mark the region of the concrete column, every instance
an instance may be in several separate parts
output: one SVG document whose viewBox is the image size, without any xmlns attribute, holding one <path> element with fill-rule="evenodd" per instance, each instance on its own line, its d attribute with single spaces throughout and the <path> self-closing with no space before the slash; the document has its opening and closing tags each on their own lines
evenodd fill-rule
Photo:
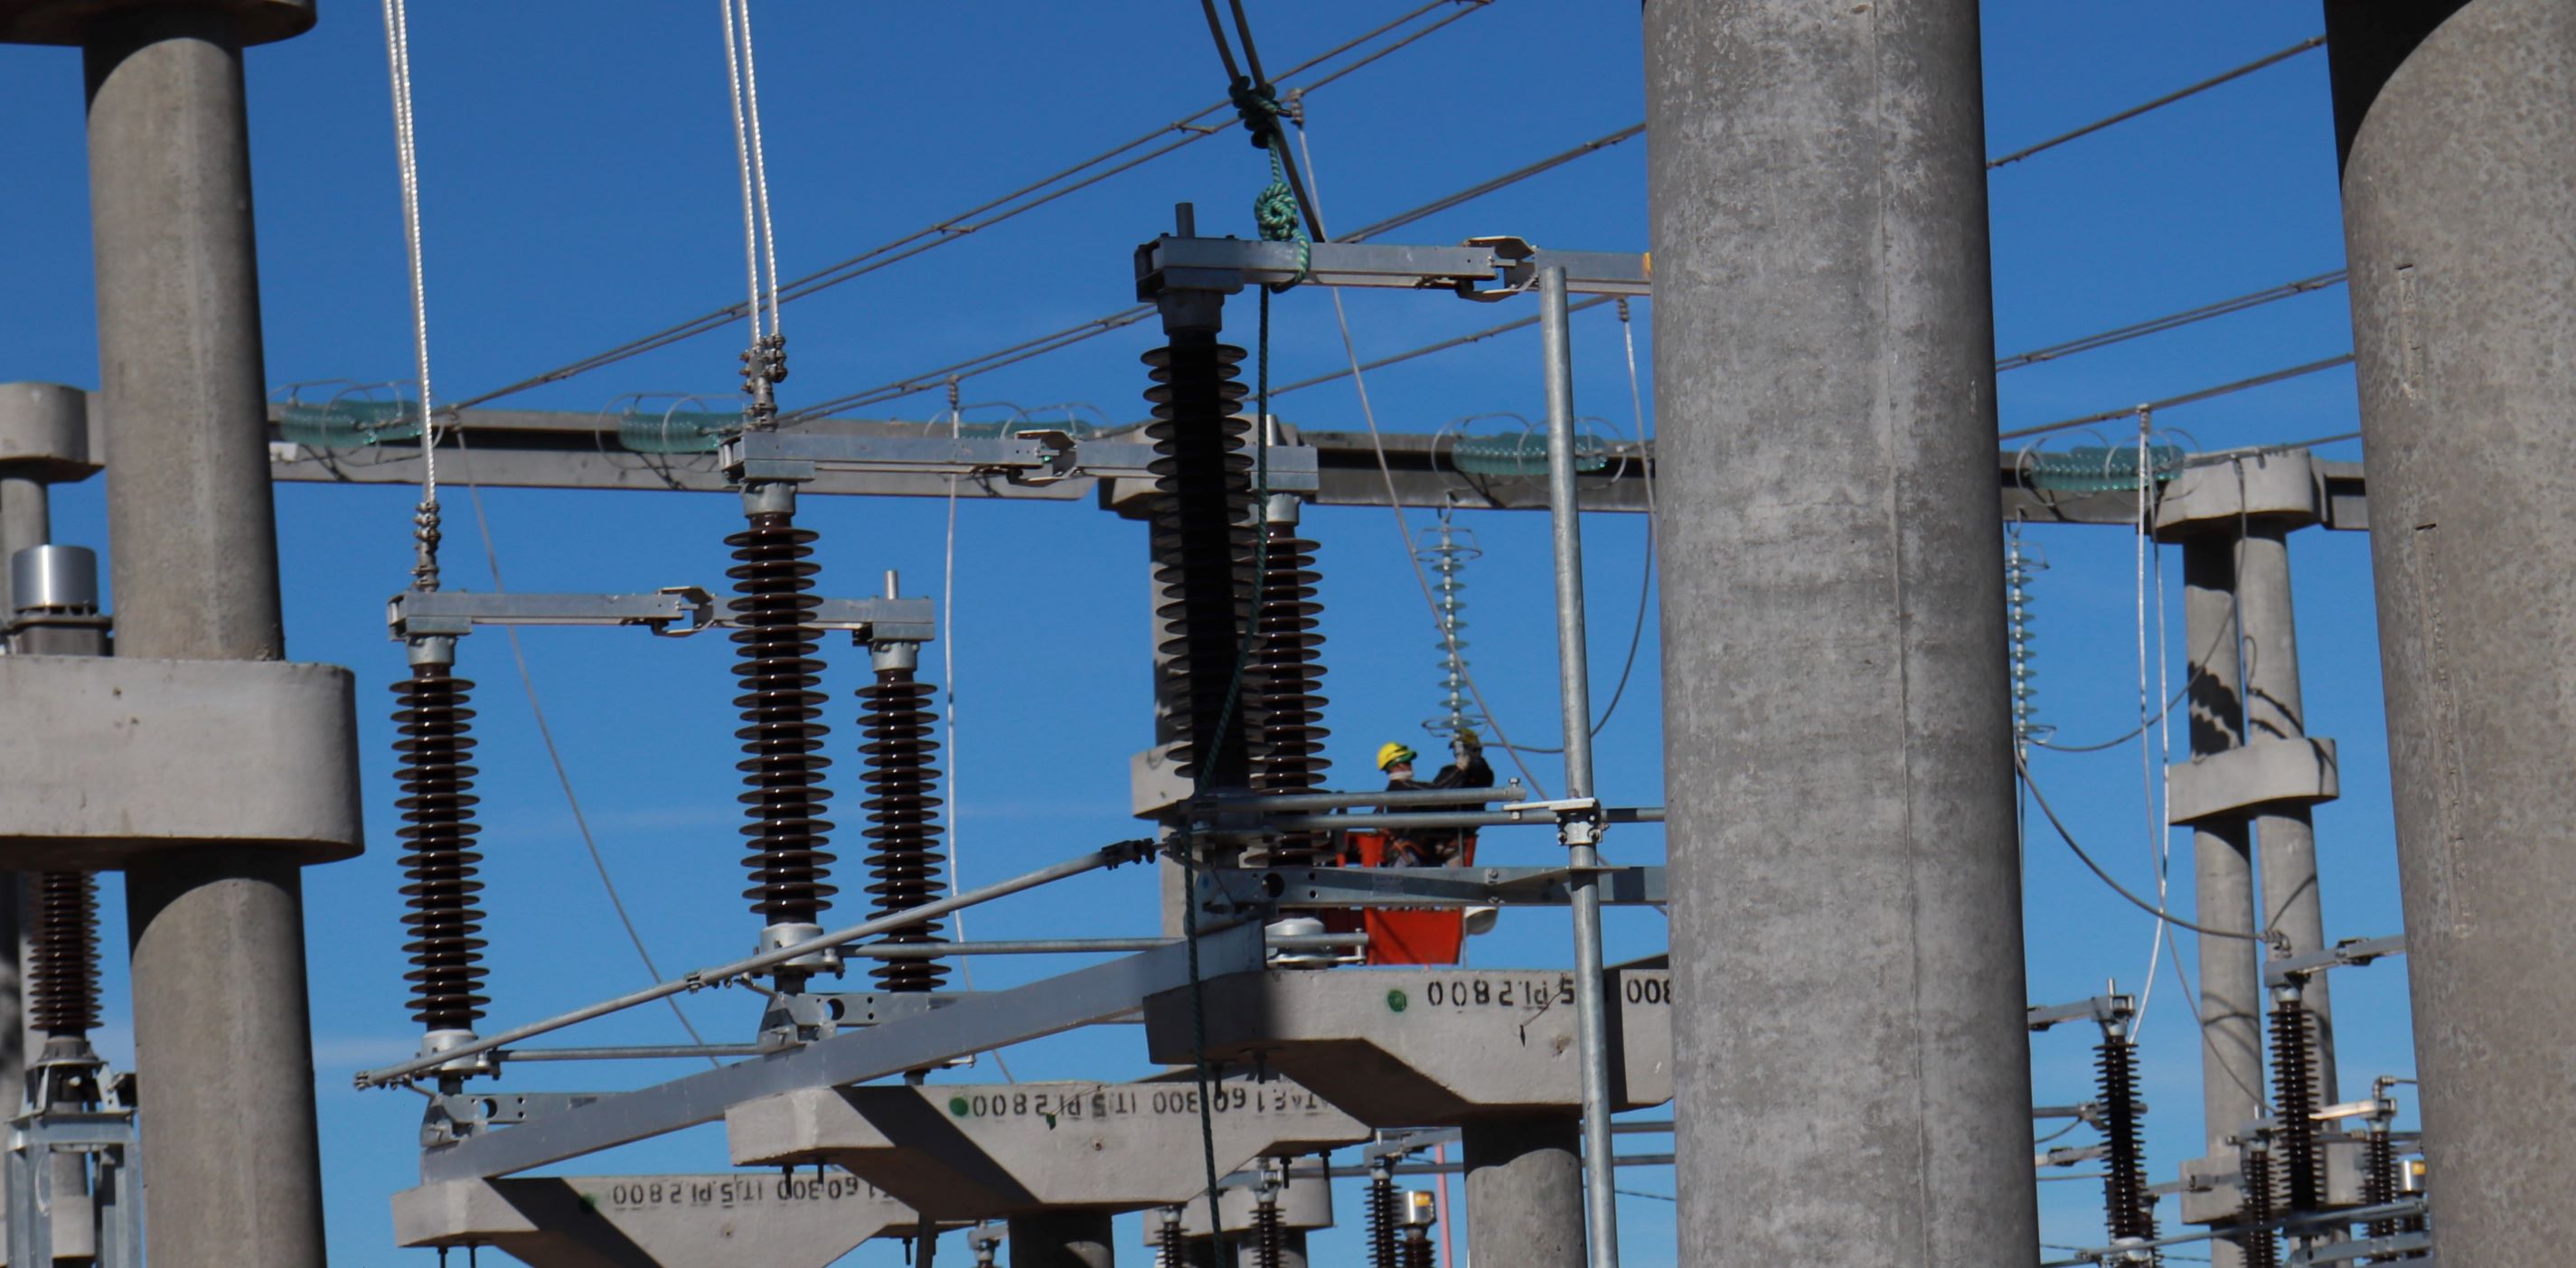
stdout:
<svg viewBox="0 0 2576 1268">
<path fill-rule="evenodd" d="M 2204 1137 L 2209 1156 L 2233 1163 L 2234 1151 L 2223 1142 L 2245 1122 L 2263 1117 L 2267 1083 L 2264 1059 L 2261 946 L 2249 939 L 2256 929 L 2255 875 L 2247 820 L 2239 817 L 2205 821 L 2194 827 L 2194 924 L 2239 935 L 2197 934 L 2202 1045 Z M 2186 709 L 2189 753 L 2196 758 L 2223 753 L 2242 745 L 2241 672 L 2234 538 L 2201 534 L 2182 544 L 2187 657 Z M 2244 1261 L 2240 1247 L 2218 1240 L 2209 1246 L 2216 1268 L 2235 1268 Z"/>
<path fill-rule="evenodd" d="M 1978 15 L 1975 0 L 1823 5 L 1812 0 L 1648 1 L 1644 12 L 1656 301 L 1664 635 L 1680 1242 L 1701 1266 L 2031 1263 L 2038 1252 L 2029 1135 L 2030 1088 L 2004 625 Z"/>
<path fill-rule="evenodd" d="M 2248 523 L 2237 557 L 2236 591 L 2243 614 L 2246 720 L 2250 740 L 2306 738 L 2289 563 L 2289 527 L 2275 520 Z M 2304 806 L 2280 805 L 2251 817 L 2261 882 L 2260 925 L 2286 943 L 2279 955 L 2298 955 L 2326 948 L 2320 878 L 2311 810 Z M 2315 1076 L 2320 1105 L 2339 1102 L 2330 989 L 2327 974 L 2314 974 L 2306 982 L 2302 1001 L 2314 1020 L 2316 1040 Z"/>
<path fill-rule="evenodd" d="M 1076 1209 L 1010 1218 L 1007 1222 L 1007 1249 L 1010 1268 L 1114 1268 L 1112 1216 L 1108 1213 Z"/>
<path fill-rule="evenodd" d="M 283 655 L 274 524 L 266 464 L 263 379 L 240 32 L 226 9 L 172 5 L 118 12 L 97 21 L 86 48 L 93 211 L 114 584 L 121 655 L 152 658 L 273 661 Z M 139 1077 L 150 1101 L 149 1257 L 164 1268 L 257 1263 L 270 1268 L 319 1268 L 324 1258 L 298 872 L 290 857 L 206 846 L 136 862 L 127 879 Z"/>
<path fill-rule="evenodd" d="M 1571 1115 L 1467 1122 L 1462 1128 L 1469 1260 L 1478 1268 L 1582 1268 L 1586 1261 L 1580 1119 Z"/>
<path fill-rule="evenodd" d="M 2576 585 L 2576 453 L 2568 426 L 2568 359 L 2576 339 L 2576 10 L 2560 0 L 2327 4 L 2366 459 L 2409 973 L 2437 1256 L 2448 1268 L 2496 1268 L 2545 1262 L 2576 1240 L 2576 1203 L 2566 1199 L 2576 1168 L 2576 1082 L 2564 1077 L 2567 1036 L 2576 1033 L 2576 943 L 2565 932 L 2576 899 Z"/>
</svg>

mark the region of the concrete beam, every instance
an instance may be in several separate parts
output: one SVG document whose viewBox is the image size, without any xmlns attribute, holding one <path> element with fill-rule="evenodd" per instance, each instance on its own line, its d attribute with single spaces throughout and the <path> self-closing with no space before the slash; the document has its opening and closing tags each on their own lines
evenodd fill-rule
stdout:
<svg viewBox="0 0 2576 1268">
<path fill-rule="evenodd" d="M 522 1178 L 444 1181 L 400 1192 L 392 1197 L 396 1245 L 417 1248 L 493 1247 L 535 1268 L 691 1268 L 730 1263 L 776 1268 L 825 1268 L 873 1237 L 910 1234 L 920 1224 L 917 1213 L 856 1178 L 840 1176 L 731 1173 Z"/>
<path fill-rule="evenodd" d="M 1261 1061 L 1373 1127 L 1448 1125 L 1492 1115 L 1568 1114 L 1580 1105 L 1572 976 L 1560 970 L 1388 969 L 1360 971 L 1271 970 L 1213 978 L 1203 983 L 1206 1052 L 1220 1061 Z M 1659 969 L 1617 969 L 1610 972 L 1613 1099 L 1621 1109 L 1661 1104 L 1671 1098 L 1671 975 Z M 1172 990 L 1147 1001 L 1146 1028 L 1150 1059 L 1168 1063 L 1189 1061 L 1196 1048 L 1189 993 Z"/>
<path fill-rule="evenodd" d="M 1069 1083 L 890 1085 L 809 1089 L 736 1106 L 725 1114 L 732 1159 L 740 1167 L 820 1162 L 841 1167 L 937 1219 L 980 1220 L 1071 1208 L 1122 1211 L 1177 1204 L 1205 1190 L 1198 1089 L 1186 1078 L 1127 1084 Z M 1371 1130 L 1289 1079 L 1235 1077 L 1217 1083 L 1212 1103 L 1219 1173 L 1228 1173 L 1262 1157 L 1314 1152 L 1368 1140 Z"/>
</svg>

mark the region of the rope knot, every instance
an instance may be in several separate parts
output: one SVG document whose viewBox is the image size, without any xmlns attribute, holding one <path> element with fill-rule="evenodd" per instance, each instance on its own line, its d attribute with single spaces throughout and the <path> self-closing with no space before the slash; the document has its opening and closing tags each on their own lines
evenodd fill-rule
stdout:
<svg viewBox="0 0 2576 1268">
<path fill-rule="evenodd" d="M 1256 148 L 1269 149 L 1279 137 L 1279 120 L 1285 111 L 1272 84 L 1257 83 L 1247 77 L 1237 76 L 1229 87 L 1229 97 L 1249 135 L 1250 143 Z"/>
</svg>

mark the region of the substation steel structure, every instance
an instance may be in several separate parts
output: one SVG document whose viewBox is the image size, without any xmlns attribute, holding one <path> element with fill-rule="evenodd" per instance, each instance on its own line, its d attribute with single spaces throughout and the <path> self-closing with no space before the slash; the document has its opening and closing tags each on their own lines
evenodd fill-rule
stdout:
<svg viewBox="0 0 2576 1268">
<path fill-rule="evenodd" d="M 1998 506 L 2028 492 L 1984 457 L 1994 418 L 1973 0 L 1826 9 L 1769 0 L 1712 9 L 1651 0 L 1646 12 L 1651 123 L 1651 166 L 1663 413 L 1666 712 L 1676 840 L 1670 1026 L 1683 1244 L 1710 1263 L 1979 1262 L 2036 1238 L 2019 1156 L 2030 1111 L 2013 875 Z M 311 6 L 282 0 L 126 5 L 46 1 L 0 7 L 0 39 L 82 44 L 87 59 L 104 380 L 89 428 L 108 464 L 118 614 L 115 657 L 21 651 L 0 661 L 10 702 L 43 701 L 48 729 L 13 728 L 9 860 L 19 871 L 128 869 L 140 1083 L 154 1089 L 151 1248 L 157 1263 L 322 1262 L 296 868 L 359 848 L 349 676 L 282 660 L 269 478 L 367 479 L 276 445 L 264 427 L 239 51 L 310 26 Z M 2328 7 L 2374 534 L 2436 1250 L 2454 1266 L 2536 1262 L 2570 1234 L 2568 1091 L 2549 1066 L 2576 1006 L 2563 938 L 2576 706 L 2565 691 L 2576 545 L 2558 366 L 2576 320 L 2576 150 L 2562 101 L 2576 72 L 2576 11 L 2540 0 Z M 509 1180 L 509 1172 L 740 1109 L 737 1155 L 783 1123 L 791 1156 L 904 1156 L 902 1087 L 847 1089 L 891 1106 L 780 1103 L 1073 1025 L 1141 1012 L 1169 1055 L 1169 993 L 1187 986 L 1178 943 L 1012 992 L 894 1003 L 872 1026 L 783 1007 L 764 1056 L 636 1094 L 443 1098 L 423 1171 L 455 1208 L 495 1199 L 528 1236 L 561 1235 L 537 1210 L 591 1205 L 582 1181 Z M 2287 940 L 2249 982 L 2240 946 L 2209 957 L 2243 1006 L 2210 1017 L 2209 1072 L 2239 1082 L 2252 1013 L 2293 1001 L 2309 1095 L 2332 1099 L 2331 1018 L 2315 973 L 2394 948 L 2322 947 L 2304 808 L 2334 792 L 2331 748 L 2303 735 L 2277 527 L 2359 524 L 2359 480 L 2310 463 L 2304 509 L 2238 492 L 2238 541 L 2214 553 L 2200 507 L 2158 513 L 2157 532 L 2184 542 L 2195 658 L 2223 588 L 2236 630 L 2192 675 L 2264 699 L 2195 703 L 2194 774 L 2176 773 L 2176 809 L 2214 894 L 2259 873 L 2268 909 L 2243 916 Z M 1200 1004 L 1217 1042 L 1235 977 L 1252 1015 L 1306 1017 L 1320 1030 L 1242 1039 L 1245 1052 L 1332 1041 L 1331 973 L 1272 968 L 1262 926 L 1293 890 L 1321 906 L 1666 897 L 1661 869 L 1479 869 L 1455 877 L 1214 866 L 1308 807 L 1199 789 L 1161 806 L 1167 849 L 1199 850 Z M 1139 845 L 769 948 L 669 989 L 797 971 L 972 902 L 1153 852 Z M 1609 1107 L 1640 1094 L 1632 1035 L 1587 972 L 1569 1046 L 1601 1146 Z M 42 544 L 41 486 L 90 462 L 57 425 L 44 445 L 0 454 L 0 521 L 17 547 Z M 854 481 L 987 495 L 1009 477 L 959 451 L 942 461 L 854 465 Z M 1105 1258 L 1095 1209 L 1128 1197 L 1013 1217 L 1061 1263 Z M 561 484 L 585 463 L 541 445 L 478 454 L 493 483 Z M 1074 438 L 1025 440 L 1063 497 L 1077 479 L 1142 491 L 1167 471 L 1080 472 Z M 46 584 L 12 637 L 82 638 L 77 591 Z M 458 1075 L 517 1031 L 435 1047 L 383 1078 Z M 1606 810 L 1577 797 L 1490 813 L 1552 823 L 1579 850 Z M 610 486 L 723 487 L 753 480 L 607 461 Z M 1318 1094 L 1311 1134 L 1252 1146 L 1301 1150 L 1365 1117 Z M 1561 1134 L 1534 1146 L 1556 1201 L 1579 1154 Z M 1435 455 L 1398 449 L 1409 488 L 1443 501 Z M 2212 1148 L 2265 1124 L 2230 1122 L 2215 1079 L 2205 1109 Z M 110 826 L 76 792 L 134 771 Z M 104 692 L 145 725 L 110 735 L 84 720 Z M 1292 276 L 1236 243 L 1237 287 Z M 275 736 L 266 748 L 201 744 L 191 725 Z M 1221 762 L 1231 737 L 1183 710 L 1199 752 Z M 1570 462 L 1555 462 L 1561 546 L 1576 509 Z M 1847 923 L 1830 952 L 1798 935 L 1822 911 Z M 1312 451 L 1315 501 L 1333 501 L 1330 439 Z M 1216 518 L 1231 557 L 1252 516 Z M 1907 1141 L 1854 1162 L 1849 1139 Z M 1165 305 L 1175 336 L 1215 329 Z M 500 434 L 537 415 L 462 419 Z M 686 589 L 641 606 L 689 609 Z M 1841 500 L 1783 499 L 1822 484 Z"/>
</svg>

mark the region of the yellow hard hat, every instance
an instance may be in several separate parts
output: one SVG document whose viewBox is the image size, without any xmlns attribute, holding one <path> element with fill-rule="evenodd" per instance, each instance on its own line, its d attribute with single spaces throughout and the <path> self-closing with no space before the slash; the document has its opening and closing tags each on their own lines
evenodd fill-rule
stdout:
<svg viewBox="0 0 2576 1268">
<path fill-rule="evenodd" d="M 1390 742 L 1383 745 L 1377 752 L 1377 767 L 1381 772 L 1398 763 L 1408 764 L 1414 761 L 1418 755 L 1415 750 L 1399 742 Z"/>
</svg>

